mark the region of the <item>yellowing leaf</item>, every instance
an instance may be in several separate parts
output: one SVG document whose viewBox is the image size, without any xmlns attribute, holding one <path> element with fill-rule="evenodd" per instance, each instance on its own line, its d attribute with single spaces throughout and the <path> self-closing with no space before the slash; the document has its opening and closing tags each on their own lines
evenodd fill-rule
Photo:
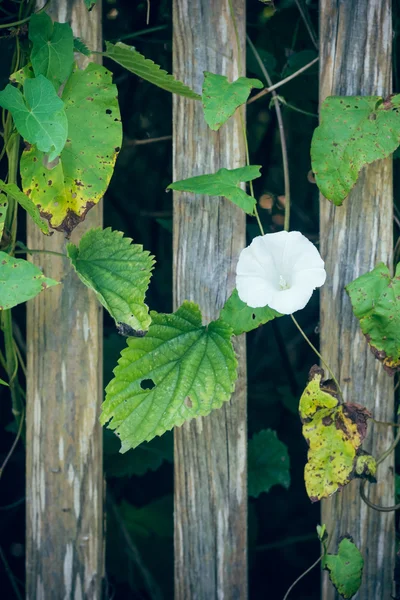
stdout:
<svg viewBox="0 0 400 600">
<path fill-rule="evenodd" d="M 358 466 L 360 473 L 355 472 L 360 447 L 367 431 L 367 419 L 371 416 L 368 410 L 355 404 L 340 404 L 334 387 L 320 383 L 323 371 L 317 367 L 313 367 L 310 373 L 311 378 L 300 400 L 299 412 L 303 425 L 303 435 L 309 444 L 308 459 L 305 469 L 305 482 L 308 495 L 312 502 L 328 497 L 347 484 L 355 476 L 366 476 L 372 474 L 365 471 L 365 457 Z"/>
<path fill-rule="evenodd" d="M 68 121 L 68 139 L 56 165 L 44 164 L 44 154 L 33 147 L 24 151 L 21 160 L 21 174 L 23 190 L 40 210 L 41 215 L 47 219 L 51 227 L 69 234 L 85 217 L 88 210 L 99 202 L 107 188 L 112 175 L 116 158 L 122 142 L 122 131 L 116 86 L 112 84 L 110 72 L 100 65 L 90 63 L 85 70 L 75 70 L 66 83 L 62 96 Z"/>
</svg>

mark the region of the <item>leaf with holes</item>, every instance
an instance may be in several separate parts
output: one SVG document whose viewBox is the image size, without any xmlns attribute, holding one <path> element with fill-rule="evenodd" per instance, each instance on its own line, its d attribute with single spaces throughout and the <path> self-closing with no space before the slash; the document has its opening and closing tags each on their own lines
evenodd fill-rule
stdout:
<svg viewBox="0 0 400 600">
<path fill-rule="evenodd" d="M 388 267 L 380 262 L 373 270 L 361 276 L 346 286 L 346 291 L 350 297 L 354 314 L 360 322 L 360 326 L 375 357 L 382 362 L 385 370 L 391 375 L 400 370 L 400 262 L 397 266 L 395 277 L 391 278 Z"/>
<path fill-rule="evenodd" d="M 348 97 L 332 96 L 327 98 L 321 106 L 320 125 L 314 131 L 311 148 L 312 168 L 318 186 L 323 195 L 337 205 L 341 205 L 357 181 L 360 171 L 364 166 L 389 155 L 396 150 L 400 142 L 400 94 L 386 100 L 378 96 L 360 96 Z"/>
<path fill-rule="evenodd" d="M 68 124 L 63 102 L 58 96 L 52 84 L 42 74 L 32 79 L 26 78 L 23 85 L 24 95 L 15 87 L 9 84 L 0 94 L 0 106 L 11 112 L 16 128 L 22 137 L 28 142 L 37 146 L 37 149 L 45 153 L 49 153 L 48 161 L 53 161 L 60 153 L 64 147 L 67 138 Z"/>
<path fill-rule="evenodd" d="M 52 82 L 57 91 L 60 86 L 69 76 L 72 70 L 74 59 L 74 45 L 72 29 L 68 23 L 53 23 L 52 19 L 44 12 L 32 15 L 29 24 L 29 38 L 32 43 L 32 48 L 30 58 L 35 76 L 42 75 Z"/>
<path fill-rule="evenodd" d="M 11 83 L 15 83 L 23 85 L 26 79 L 33 79 L 34 77 L 33 67 L 32 67 L 31 63 L 29 63 L 22 68 L 15 72 L 10 75 L 9 79 Z"/>
<path fill-rule="evenodd" d="M 174 182 L 169 185 L 167 189 L 173 190 L 213 196 L 222 196 L 233 202 L 248 214 L 253 215 L 256 202 L 254 198 L 250 196 L 241 188 L 240 184 L 251 181 L 261 176 L 260 170 L 261 166 L 247 166 L 231 170 L 223 168 L 213 174 L 202 175 Z"/>
<path fill-rule="evenodd" d="M 133 335 L 143 336 L 151 323 L 147 305 L 143 302 L 148 287 L 154 262 L 154 258 L 140 245 L 133 245 L 131 239 L 123 236 L 122 232 L 99 228 L 91 229 L 83 235 L 78 246 L 67 244 L 67 253 L 81 281 L 88 287 L 94 291 L 99 301 L 108 311 L 118 326 Z"/>
<path fill-rule="evenodd" d="M 303 435 L 309 445 L 308 458 L 304 475 L 307 492 L 312 502 L 328 497 L 347 484 L 356 476 L 368 478 L 374 474 L 367 469 L 372 465 L 358 463 L 358 473 L 356 467 L 359 455 L 368 456 L 359 449 L 367 432 L 367 421 L 371 416 L 368 410 L 356 404 L 340 404 L 337 395 L 337 391 L 331 382 L 320 383 L 324 371 L 318 367 L 313 367 L 310 372 L 311 379 L 301 397 L 299 408 L 300 415 L 303 425 Z"/>
<path fill-rule="evenodd" d="M 23 259 L 16 259 L 5 253 L 0 251 L 0 310 L 9 309 L 34 297 L 45 289 L 59 284 L 60 283 L 50 278 L 46 278 L 37 266 Z"/>
<path fill-rule="evenodd" d="M 112 175 L 116 158 L 122 142 L 122 131 L 116 86 L 112 84 L 110 72 L 100 65 L 90 63 L 85 70 L 75 70 L 67 81 L 62 96 L 68 121 L 68 138 L 59 160 L 55 165 L 46 163 L 44 155 L 35 148 L 24 150 L 21 160 L 21 173 L 23 190 L 39 208 L 42 216 L 48 219 L 50 226 L 69 235 L 74 228 L 84 219 L 89 209 L 99 202 L 106 190 Z"/>
<path fill-rule="evenodd" d="M 169 92 L 196 100 L 201 100 L 201 96 L 197 94 L 182 82 L 176 79 L 161 68 L 151 60 L 146 58 L 132 47 L 121 42 L 114 44 L 106 41 L 106 51 L 103 55 L 119 64 L 123 67 L 145 80 Z"/>
<path fill-rule="evenodd" d="M 268 492 L 275 485 L 281 485 L 287 489 L 290 487 L 290 464 L 287 446 L 278 439 L 275 431 L 268 429 L 256 433 L 249 442 L 248 449 L 248 492 L 250 496 L 257 497 L 263 492 Z"/>
<path fill-rule="evenodd" d="M 361 583 L 364 564 L 363 556 L 348 534 L 340 541 L 337 554 L 326 554 L 323 561 L 323 568 L 329 572 L 330 579 L 340 595 L 346 599 L 350 599 L 356 594 L 360 587 Z"/>
<path fill-rule="evenodd" d="M 0 190 L 9 196 L 23 208 L 27 212 L 34 222 L 41 230 L 44 234 L 49 235 L 49 230 L 48 223 L 40 217 L 40 213 L 37 207 L 33 203 L 28 196 L 21 191 L 16 184 L 8 184 L 0 179 Z"/>
<path fill-rule="evenodd" d="M 159 314 L 151 311 L 152 323 L 146 336 L 142 338 L 128 338 L 128 348 L 122 351 L 113 379 L 106 388 L 106 396 L 100 419 L 102 424 L 109 422 L 109 427 L 117 432 L 122 442 L 121 453 L 134 448 L 144 441 L 148 441 L 170 429 L 198 416 L 205 416 L 229 400 L 234 388 L 237 375 L 237 362 L 231 341 L 232 329 L 222 322 L 215 321 L 206 326 L 202 326 L 202 317 L 198 306 L 191 302 L 185 302 L 174 314 Z"/>
<path fill-rule="evenodd" d="M 218 130 L 235 112 L 237 108 L 246 102 L 253 88 L 260 89 L 264 87 L 263 83 L 259 80 L 242 77 L 231 83 L 226 76 L 214 74 L 206 71 L 204 74 L 204 79 L 202 95 L 202 100 L 205 120 L 212 130 Z"/>
<path fill-rule="evenodd" d="M 239 298 L 237 290 L 235 288 L 221 310 L 219 318 L 231 327 L 234 335 L 239 335 L 245 332 L 249 332 L 270 321 L 282 315 L 266 306 L 261 308 L 251 308 Z"/>
</svg>

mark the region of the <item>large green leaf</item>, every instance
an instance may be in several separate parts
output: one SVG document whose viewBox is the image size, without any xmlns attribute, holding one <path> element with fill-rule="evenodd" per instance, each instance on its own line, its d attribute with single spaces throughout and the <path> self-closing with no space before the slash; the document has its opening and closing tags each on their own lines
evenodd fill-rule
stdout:
<svg viewBox="0 0 400 600">
<path fill-rule="evenodd" d="M 320 124 L 314 132 L 311 149 L 312 167 L 318 187 L 324 196 L 340 206 L 355 184 L 361 169 L 366 165 L 378 159 L 388 157 L 400 144 L 400 94 L 384 101 L 380 96 L 360 97 L 362 96 L 348 97 L 332 96 L 327 98 L 321 106 Z"/>
<path fill-rule="evenodd" d="M 71 73 L 74 60 L 74 46 L 72 29 L 68 23 L 53 23 L 52 19 L 44 12 L 32 15 L 29 25 L 29 38 L 33 45 L 30 57 L 35 76 L 42 75 L 52 82 L 56 90 L 68 78 Z"/>
<path fill-rule="evenodd" d="M 388 267 L 381 262 L 371 271 L 361 276 L 346 286 L 346 290 L 350 297 L 355 316 L 359 319 L 360 325 L 373 353 L 383 364 L 386 371 L 393 374 L 400 369 L 400 262 L 397 266 L 395 276 L 392 280 Z"/>
<path fill-rule="evenodd" d="M 107 188 L 112 175 L 116 158 L 122 142 L 122 131 L 116 86 L 112 84 L 110 72 L 100 65 L 90 63 L 85 70 L 75 70 L 66 83 L 62 97 L 65 103 L 65 110 L 68 120 L 68 139 L 56 166 L 44 164 L 44 155 L 35 148 L 25 150 L 21 159 L 21 176 L 24 191 L 38 207 L 43 217 L 47 218 L 51 227 L 69 234 L 85 216 L 88 210 L 99 202 Z"/>
<path fill-rule="evenodd" d="M 122 477 L 141 476 L 150 471 L 157 471 L 165 461 L 173 463 L 173 443 L 172 434 L 168 432 L 161 436 L 155 438 L 149 442 L 144 442 L 132 451 L 124 454 L 120 454 L 120 442 L 118 437 L 111 431 L 104 429 L 104 469 L 108 477 Z"/>
<path fill-rule="evenodd" d="M 223 196 L 238 206 L 248 214 L 253 215 L 256 202 L 254 198 L 248 195 L 240 186 L 241 183 L 248 182 L 260 177 L 260 170 L 261 166 L 247 166 L 231 170 L 222 168 L 214 174 L 202 175 L 174 182 L 169 185 L 167 189 L 216 196 Z"/>
<path fill-rule="evenodd" d="M 101 304 L 105 307 L 114 319 L 118 327 L 130 335 L 144 335 L 151 322 L 147 306 L 143 303 L 149 283 L 154 262 L 153 257 L 139 245 L 133 245 L 131 239 L 123 236 L 122 232 L 98 228 L 91 229 L 83 235 L 78 246 L 67 244 L 67 253 L 81 281 L 88 287 L 94 291 Z"/>
<path fill-rule="evenodd" d="M 186 302 L 173 314 L 151 313 L 152 323 L 146 336 L 142 338 L 128 338 L 128 347 L 123 351 L 115 372 L 115 377 L 106 388 L 106 397 L 100 418 L 102 425 L 111 420 L 109 427 L 119 435 L 122 443 L 121 452 L 134 448 L 144 441 L 149 441 L 156 436 L 195 417 L 208 415 L 213 409 L 220 408 L 230 397 L 234 389 L 237 362 L 231 341 L 232 329 L 222 322 L 214 322 L 202 327 L 202 318 L 198 306 L 191 302 Z"/>
<path fill-rule="evenodd" d="M 259 80 L 242 77 L 231 83 L 226 76 L 214 74 L 206 71 L 204 74 L 204 80 L 202 94 L 202 100 L 205 120 L 212 130 L 217 130 L 233 115 L 237 108 L 246 102 L 253 87 L 259 89 L 264 87 L 263 83 Z"/>
<path fill-rule="evenodd" d="M 37 146 L 37 149 L 45 153 L 49 153 L 48 161 L 53 161 L 60 153 L 64 147 L 67 138 L 68 124 L 63 102 L 58 96 L 52 84 L 42 74 L 37 77 L 25 79 L 23 86 L 24 95 L 15 87 L 9 84 L 0 94 L 0 106 L 11 112 L 16 127 L 21 136 L 28 142 Z"/>
<path fill-rule="evenodd" d="M 60 283 L 50 278 L 46 278 L 37 266 L 23 259 L 16 259 L 5 253 L 0 251 L 0 310 L 9 309 L 34 297 L 43 290 Z"/>
<path fill-rule="evenodd" d="M 343 598 L 348 599 L 352 598 L 357 592 L 361 585 L 362 575 L 364 564 L 364 560 L 362 555 L 350 536 L 346 536 L 340 541 L 337 554 L 328 554 L 324 556 L 323 567 L 329 572 L 329 576 L 336 589 Z"/>
<path fill-rule="evenodd" d="M 290 464 L 287 446 L 278 439 L 275 431 L 269 429 L 260 431 L 253 436 L 248 445 L 248 492 L 250 496 L 257 497 L 263 492 L 267 492 L 275 485 L 281 485 L 287 489 L 290 484 Z"/>
<path fill-rule="evenodd" d="M 239 298 L 237 290 L 235 288 L 221 310 L 219 318 L 231 327 L 234 335 L 239 335 L 245 332 L 249 332 L 281 315 L 267 306 L 260 308 L 251 308 Z"/>
<path fill-rule="evenodd" d="M 16 184 L 6 184 L 4 181 L 0 180 L 0 190 L 9 196 L 23 208 L 27 212 L 34 222 L 41 230 L 45 234 L 49 234 L 49 227 L 47 222 L 41 218 L 39 210 L 29 197 L 20 190 Z"/>
<path fill-rule="evenodd" d="M 114 44 L 106 41 L 106 52 L 102 54 L 141 78 L 169 92 L 197 100 L 201 100 L 201 96 L 197 94 L 182 82 L 176 79 L 161 68 L 151 60 L 146 58 L 134 48 L 121 42 Z"/>
</svg>

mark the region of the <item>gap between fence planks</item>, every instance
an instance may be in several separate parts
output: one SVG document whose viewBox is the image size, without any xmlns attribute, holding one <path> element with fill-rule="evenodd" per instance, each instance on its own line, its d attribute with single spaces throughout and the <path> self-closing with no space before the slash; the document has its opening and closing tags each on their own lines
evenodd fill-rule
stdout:
<svg viewBox="0 0 400 600">
<path fill-rule="evenodd" d="M 175 600 L 247 599 L 247 480 L 246 373 L 245 340 L 242 336 L 234 342 L 239 364 L 239 378 L 231 401 L 207 417 L 196 419 L 175 430 Z M 238 256 L 245 243 L 245 215 L 226 199 L 174 192 L 173 240 L 174 266 L 174 301 L 175 309 L 186 299 L 196 301 L 200 306 L 205 324 L 216 317 L 235 284 L 235 268 Z M 205 70 L 228 76 L 231 81 L 239 76 L 236 38 L 227 0 L 173 0 L 173 73 L 200 94 Z M 174 95 L 173 116 L 173 142 L 174 180 L 217 171 L 220 167 L 235 168 L 245 165 L 245 153 L 239 115 L 232 118 L 217 132 L 210 131 L 205 122 L 201 103 Z M 245 65 L 245 0 L 233 0 L 239 33 L 242 58 L 241 63 Z"/>
<path fill-rule="evenodd" d="M 42 267 L 46 276 L 62 281 L 62 285 L 49 289 L 28 303 L 27 324 L 28 363 L 27 389 L 26 558 L 26 595 L 29 600 L 100 598 L 103 572 L 103 506 L 102 433 L 98 418 L 103 395 L 102 382 L 102 311 L 93 293 L 80 282 L 66 259 L 40 253 L 31 260 Z M 90 49 L 101 50 L 101 2 L 89 14 L 83 0 L 56 0 L 48 11 L 54 20 L 70 23 L 76 36 L 82 37 Z M 28 247 L 64 252 L 66 241 L 62 233 L 55 232 L 52 237 L 45 237 L 30 220 L 28 226 Z M 90 228 L 102 225 L 102 209 L 98 206 L 92 209 L 73 233 L 71 241 L 77 243 L 84 232 Z M 79 58 L 81 68 L 88 63 L 86 58 Z"/>
<path fill-rule="evenodd" d="M 321 290 L 321 353 L 338 378 L 348 402 L 355 402 L 367 407 L 377 420 L 392 421 L 394 417 L 393 381 L 372 354 L 353 314 L 344 286 L 382 261 L 390 266 L 392 259 L 393 200 L 392 179 L 392 160 L 388 159 L 373 164 L 363 171 L 355 188 L 341 207 L 337 208 L 321 197 L 320 235 L 322 256 L 326 262 L 328 280 Z M 320 101 L 329 95 L 387 95 L 391 90 L 392 17 L 390 0 L 320 0 Z M 354 481 L 341 492 L 322 503 L 322 521 L 334 536 L 329 551 L 336 552 L 338 537 L 349 532 L 363 554 L 365 562 L 362 585 L 354 600 L 374 600 L 391 598 L 395 545 L 394 513 L 379 513 L 367 507 L 359 497 L 359 481 Z M 378 467 L 378 484 L 367 486 L 371 501 L 384 506 L 394 505 L 394 455 Z M 392 439 L 392 429 L 369 424 L 370 433 L 363 447 L 377 456 L 390 446 Z M 323 600 L 340 598 L 324 573 L 323 582 Z"/>
</svg>

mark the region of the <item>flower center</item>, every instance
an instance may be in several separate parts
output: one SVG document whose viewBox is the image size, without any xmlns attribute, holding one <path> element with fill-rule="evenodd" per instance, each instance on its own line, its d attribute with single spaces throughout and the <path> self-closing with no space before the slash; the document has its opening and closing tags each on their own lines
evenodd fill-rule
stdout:
<svg viewBox="0 0 400 600">
<path fill-rule="evenodd" d="M 279 279 L 279 288 L 281 291 L 285 290 L 290 289 L 290 285 L 280 274 Z"/>
</svg>

